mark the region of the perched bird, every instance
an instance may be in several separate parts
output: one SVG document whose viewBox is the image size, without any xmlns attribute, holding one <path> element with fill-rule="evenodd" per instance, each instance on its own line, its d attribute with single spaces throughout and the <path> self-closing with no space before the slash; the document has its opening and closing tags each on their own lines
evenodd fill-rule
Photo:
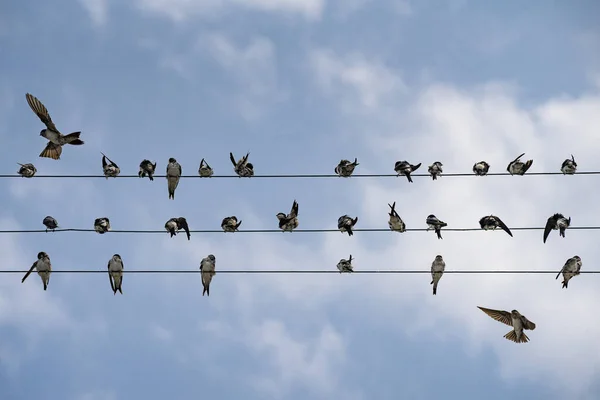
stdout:
<svg viewBox="0 0 600 400">
<path fill-rule="evenodd" d="M 562 288 L 568 288 L 568 284 L 569 280 L 575 276 L 580 274 L 580 270 L 582 266 L 582 261 L 579 256 L 575 255 L 575 256 L 568 259 L 558 274 L 555 279 L 559 279 L 558 278 L 562 272 L 563 276 Z"/>
<path fill-rule="evenodd" d="M 175 158 L 170 158 L 166 170 L 166 172 L 168 183 L 169 199 L 174 199 L 174 194 L 179 182 L 180 178 L 182 174 L 182 170 L 181 165 L 177 162 Z"/>
<path fill-rule="evenodd" d="M 350 177 L 352 174 L 356 166 L 358 166 L 357 158 L 355 158 L 354 162 L 344 159 L 341 160 L 334 170 L 337 175 L 341 177 Z"/>
<path fill-rule="evenodd" d="M 442 228 L 448 225 L 444 222 L 438 219 L 435 215 L 431 214 L 426 218 L 426 222 L 428 226 L 427 231 L 431 230 L 429 229 L 434 229 L 434 230 L 437 235 L 438 239 L 442 239 L 441 231 L 441 227 Z"/>
<path fill-rule="evenodd" d="M 571 159 L 567 159 L 562 163 L 561 170 L 562 173 L 572 175 L 576 173 L 577 168 L 577 164 L 574 159 L 573 155 L 571 155 Z"/>
<path fill-rule="evenodd" d="M 46 227 L 46 231 L 47 233 L 49 229 L 53 231 L 58 227 L 58 223 L 56 219 L 51 216 L 47 216 L 43 219 L 42 224 Z"/>
<path fill-rule="evenodd" d="M 479 162 L 474 164 L 473 168 L 473 172 L 478 176 L 484 176 L 488 173 L 490 166 L 486 161 L 481 161 Z"/>
<path fill-rule="evenodd" d="M 299 223 L 298 218 L 298 204 L 296 200 L 294 200 L 290 213 L 286 215 L 286 214 L 281 212 L 275 215 L 279 221 L 279 228 L 284 232 L 288 231 L 291 232 L 298 227 Z"/>
<path fill-rule="evenodd" d="M 421 165 L 421 163 L 417 164 L 418 165 L 413 165 L 406 161 L 397 161 L 395 164 L 394 170 L 398 175 L 403 174 L 407 177 L 408 181 L 412 183 L 413 181 L 411 177 L 411 173 L 418 169 Z"/>
<path fill-rule="evenodd" d="M 400 217 L 396 211 L 395 208 L 396 201 L 391 205 L 388 204 L 391 210 L 389 212 L 389 219 L 388 223 L 390 230 L 402 233 L 406 231 L 406 227 L 404 222 Z"/>
<path fill-rule="evenodd" d="M 512 237 L 513 236 L 509 228 L 505 224 L 499 217 L 492 215 L 488 215 L 490 216 L 485 216 L 480 219 L 479 222 L 480 225 L 483 230 L 494 230 L 499 227 Z"/>
<path fill-rule="evenodd" d="M 436 295 L 437 291 L 437 287 L 440 280 L 444 272 L 445 268 L 445 263 L 441 255 L 437 255 L 432 263 L 431 270 L 432 280 L 430 284 L 433 284 L 433 295 Z"/>
<path fill-rule="evenodd" d="M 240 177 L 250 177 L 254 175 L 253 164 L 248 162 L 249 152 L 243 157 L 238 161 L 236 163 L 234 156 L 230 151 L 230 159 L 234 167 L 234 172 Z"/>
<path fill-rule="evenodd" d="M 441 176 L 443 171 L 442 168 L 443 164 L 441 162 L 437 161 L 428 167 L 428 171 L 431 176 L 433 180 L 436 180 L 438 176 Z"/>
<path fill-rule="evenodd" d="M 353 270 L 352 261 L 353 259 L 351 254 L 348 259 L 341 259 L 337 264 L 337 269 L 341 272 L 339 273 L 345 272 L 350 273 L 354 272 Z"/>
<path fill-rule="evenodd" d="M 30 178 L 34 176 L 36 174 L 37 170 L 35 166 L 31 163 L 24 164 L 18 163 L 17 164 L 21 166 L 20 167 L 18 174 L 22 176 L 23 177 Z"/>
<path fill-rule="evenodd" d="M 565 230 L 570 226 L 571 218 L 565 218 L 561 213 L 557 213 L 549 217 L 545 226 L 544 231 L 543 242 L 545 243 L 552 229 L 553 230 L 559 230 L 559 235 L 565 238 Z"/>
<path fill-rule="evenodd" d="M 168 220 L 165 224 L 165 229 L 170 233 L 170 237 L 175 236 L 179 230 L 183 229 L 186 233 L 188 239 L 189 241 L 191 236 L 188 224 L 186 218 L 182 217 L 175 217 Z"/>
<path fill-rule="evenodd" d="M 102 156 L 103 154 L 102 161 L 102 165 L 104 174 L 106 178 L 111 177 L 115 177 L 119 175 L 120 173 L 120 168 L 106 156 L 101 152 Z"/>
<path fill-rule="evenodd" d="M 148 176 L 150 181 L 154 180 L 153 176 L 155 172 L 157 164 L 155 161 L 154 164 L 149 160 L 145 159 L 140 163 L 139 168 L 138 176 L 141 178 Z"/>
<path fill-rule="evenodd" d="M 50 259 L 47 253 L 43 252 L 39 252 L 37 256 L 37 261 L 35 261 L 31 267 L 22 279 L 22 284 L 35 268 L 42 281 L 44 290 L 46 290 L 49 283 L 50 276 L 52 268 Z"/>
<path fill-rule="evenodd" d="M 524 175 L 528 170 L 531 166 L 533 162 L 533 160 L 528 160 L 524 163 L 520 161 L 520 159 L 525 153 L 520 154 L 515 160 L 510 162 L 507 167 L 507 171 L 512 175 Z"/>
<path fill-rule="evenodd" d="M 511 312 L 500 310 L 496 310 L 485 308 L 478 306 L 478 308 L 497 321 L 513 327 L 514 328 L 503 337 L 516 343 L 526 343 L 530 340 L 526 335 L 523 330 L 533 330 L 536 328 L 536 324 L 528 320 L 525 316 L 520 314 L 517 310 L 512 310 Z"/>
<path fill-rule="evenodd" d="M 226 217 L 222 220 L 221 227 L 222 228 L 224 232 L 233 232 L 238 231 L 238 229 L 242 222 L 241 219 L 238 223 L 238 220 L 236 216 L 229 216 L 231 217 Z"/>
<path fill-rule="evenodd" d="M 123 295 L 122 288 L 123 273 L 124 265 L 121 256 L 118 254 L 114 254 L 108 263 L 108 272 L 110 284 L 114 294 L 118 291 Z"/>
<path fill-rule="evenodd" d="M 343 232 L 347 232 L 349 236 L 353 236 L 353 232 L 352 230 L 354 226 L 357 222 L 358 221 L 358 217 L 357 217 L 353 219 L 347 215 L 343 215 L 338 218 L 338 228 L 343 234 Z"/>
<path fill-rule="evenodd" d="M 103 234 L 111 230 L 110 222 L 108 218 L 104 217 L 100 218 L 95 219 L 94 224 L 94 230 L 100 234 Z"/>
<path fill-rule="evenodd" d="M 214 173 L 213 169 L 210 166 L 205 160 L 204 158 L 203 158 L 200 163 L 199 167 L 198 172 L 201 177 L 211 177 Z"/>
<path fill-rule="evenodd" d="M 49 142 L 39 156 L 56 160 L 60 159 L 60 156 L 62 152 L 62 146 L 66 144 L 77 145 L 84 145 L 83 141 L 79 139 L 81 133 L 80 131 L 71 133 L 67 135 L 62 135 L 58 130 L 52 120 L 45 106 L 34 96 L 28 93 L 26 95 L 26 99 L 30 107 L 39 118 L 46 126 L 47 129 L 43 129 L 40 133 L 40 135 L 50 141 Z"/>
<path fill-rule="evenodd" d="M 216 274 L 215 270 L 216 262 L 215 256 L 210 253 L 207 257 L 202 259 L 200 264 L 201 278 L 203 287 L 203 291 L 202 295 L 206 294 L 208 297 L 209 295 L 210 284 L 214 275 Z"/>
</svg>

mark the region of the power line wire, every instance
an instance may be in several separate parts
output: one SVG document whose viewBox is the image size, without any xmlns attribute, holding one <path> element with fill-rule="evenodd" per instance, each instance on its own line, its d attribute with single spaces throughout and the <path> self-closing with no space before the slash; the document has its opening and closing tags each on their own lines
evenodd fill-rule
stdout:
<svg viewBox="0 0 600 400">
<path fill-rule="evenodd" d="M 329 270 L 216 270 L 216 274 L 341 274 L 337 269 Z M 444 271 L 444 274 L 557 274 L 558 270 L 455 270 Z M 355 270 L 350 274 L 431 274 L 431 270 Z M 123 273 L 130 274 L 185 274 L 187 273 L 200 274 L 200 269 L 194 270 L 124 270 Z M 58 273 L 93 273 L 108 274 L 108 269 L 102 270 L 53 270 L 51 274 Z M 27 270 L 0 270 L 0 273 L 27 273 Z M 600 274 L 600 270 L 580 271 L 580 274 Z"/>
</svg>

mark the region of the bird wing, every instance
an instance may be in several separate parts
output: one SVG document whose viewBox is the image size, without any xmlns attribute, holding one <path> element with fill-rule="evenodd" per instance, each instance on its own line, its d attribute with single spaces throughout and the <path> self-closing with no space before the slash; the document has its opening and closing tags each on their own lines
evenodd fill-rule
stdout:
<svg viewBox="0 0 600 400">
<path fill-rule="evenodd" d="M 31 273 L 36 266 L 37 265 L 37 261 L 33 263 L 31 267 L 22 279 L 22 283 L 24 282 Z"/>
<path fill-rule="evenodd" d="M 521 319 L 523 324 L 523 329 L 532 330 L 533 330 L 536 328 L 536 324 L 527 319 L 524 315 L 521 315 Z"/>
<path fill-rule="evenodd" d="M 552 217 L 548 218 L 547 222 L 544 229 L 543 242 L 545 243 L 551 231 L 556 224 L 556 220 L 553 215 Z"/>
<path fill-rule="evenodd" d="M 103 167 L 107 166 L 106 165 L 106 163 L 104 159 L 105 158 L 113 165 L 118 168 L 118 165 L 111 160 L 101 152 L 101 153 L 103 156 Z"/>
<path fill-rule="evenodd" d="M 233 155 L 231 151 L 230 154 L 230 159 L 232 163 L 235 166 L 233 167 L 237 167 L 237 164 Z"/>
<path fill-rule="evenodd" d="M 187 221 L 184 217 L 179 217 L 177 220 L 178 229 L 184 229 L 188 238 L 189 241 L 191 236 L 190 234 L 189 227 Z"/>
<path fill-rule="evenodd" d="M 515 159 L 515 160 L 511 162 L 514 163 L 518 161 L 519 161 L 520 158 L 526 154 L 524 153 L 523 153 L 516 158 Z"/>
<path fill-rule="evenodd" d="M 113 278 L 110 272 L 110 260 L 108 263 L 108 270 L 109 280 L 111 287 L 114 293 L 115 290 Z"/>
<path fill-rule="evenodd" d="M 60 159 L 60 156 L 62 152 L 62 146 L 54 144 L 55 143 L 49 142 L 48 143 L 42 152 L 40 153 L 39 157 L 48 158 L 50 158 L 56 160 Z"/>
<path fill-rule="evenodd" d="M 30 107 L 38 117 L 46 126 L 50 130 L 57 132 L 58 131 L 50 116 L 48 111 L 44 105 L 34 96 L 28 93 L 26 95 L 26 99 Z"/>
<path fill-rule="evenodd" d="M 296 217 L 298 216 L 298 212 L 299 208 L 298 204 L 296 200 L 294 200 L 291 211 L 291 214 Z"/>
<path fill-rule="evenodd" d="M 477 307 L 489 316 L 495 320 L 503 323 L 510 326 L 513 326 L 512 321 L 511 313 L 506 311 L 500 310 L 495 310 L 477 306 Z"/>
<path fill-rule="evenodd" d="M 513 236 L 510 230 L 502 220 L 498 217 L 496 217 L 496 220 L 500 228 L 503 230 L 512 237 Z"/>
<path fill-rule="evenodd" d="M 107 163 L 106 161 L 107 157 L 102 153 L 101 153 L 103 156 L 102 161 L 102 165 L 103 169 L 106 169 Z"/>
<path fill-rule="evenodd" d="M 411 165 L 411 171 L 413 172 L 417 170 L 421 165 L 423 163 L 420 163 L 416 165 Z"/>
<path fill-rule="evenodd" d="M 179 176 L 183 175 L 182 174 L 182 168 L 180 164 L 178 163 L 177 162 L 178 173 L 179 171 Z"/>
<path fill-rule="evenodd" d="M 558 279 L 562 272 L 563 273 L 565 271 L 569 263 L 570 259 L 566 261 L 566 262 L 558 273 L 555 279 Z"/>
</svg>

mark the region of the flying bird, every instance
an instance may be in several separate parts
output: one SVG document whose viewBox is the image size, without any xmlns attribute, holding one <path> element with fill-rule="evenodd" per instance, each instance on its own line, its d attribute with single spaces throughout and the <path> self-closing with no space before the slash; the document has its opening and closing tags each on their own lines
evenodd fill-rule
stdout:
<svg viewBox="0 0 600 400">
<path fill-rule="evenodd" d="M 22 279 L 22 284 L 35 268 L 42 281 L 44 290 L 46 290 L 49 283 L 50 276 L 52 268 L 50 259 L 47 253 L 43 252 L 39 252 L 37 256 L 37 261 L 34 262 L 31 267 Z"/>
<path fill-rule="evenodd" d="M 355 167 L 359 165 L 358 161 L 357 163 L 357 158 L 355 158 L 354 162 L 344 159 L 341 160 L 337 166 L 336 166 L 334 171 L 338 176 L 343 177 L 350 177 L 354 171 Z"/>
<path fill-rule="evenodd" d="M 479 222 L 480 225 L 483 230 L 494 230 L 500 228 L 512 237 L 513 236 L 510 230 L 502 220 L 498 217 L 493 215 L 488 215 L 490 216 L 485 216 L 480 219 Z"/>
<path fill-rule="evenodd" d="M 253 164 L 248 162 L 249 152 L 236 163 L 234 156 L 230 151 L 230 159 L 234 167 L 234 172 L 240 177 L 250 177 L 254 175 Z"/>
<path fill-rule="evenodd" d="M 211 177 L 214 173 L 213 169 L 210 166 L 205 160 L 204 158 L 203 158 L 200 163 L 199 167 L 198 172 L 201 177 Z"/>
<path fill-rule="evenodd" d="M 351 254 L 348 259 L 341 259 L 337 264 L 337 269 L 339 270 L 340 274 L 343 272 L 350 273 L 354 272 L 353 270 L 352 261 L 353 259 Z"/>
<path fill-rule="evenodd" d="M 156 170 L 157 163 L 156 162 L 152 163 L 149 159 L 145 159 L 140 163 L 139 168 L 138 176 L 141 178 L 148 176 L 150 181 L 154 180 L 153 176 Z"/>
<path fill-rule="evenodd" d="M 31 163 L 24 164 L 18 163 L 17 164 L 21 166 L 20 167 L 18 173 L 20 175 L 23 177 L 30 178 L 34 176 L 36 174 L 37 170 L 35 166 Z"/>
<path fill-rule="evenodd" d="M 562 173 L 572 175 L 576 173 L 577 168 L 577 164 L 574 159 L 573 155 L 571 155 L 571 159 L 567 159 L 562 163 L 561 170 Z"/>
<path fill-rule="evenodd" d="M 103 234 L 111 230 L 110 222 L 108 218 L 104 217 L 100 218 L 95 219 L 94 224 L 94 229 L 97 233 L 102 234 Z"/>
<path fill-rule="evenodd" d="M 406 226 L 404 222 L 398 214 L 395 209 L 396 202 L 394 202 L 391 206 L 388 202 L 388 206 L 392 209 L 389 212 L 389 219 L 388 223 L 390 230 L 402 233 L 406 231 Z"/>
<path fill-rule="evenodd" d="M 421 163 L 417 164 L 418 165 L 413 165 L 406 161 L 397 161 L 395 164 L 394 170 L 398 175 L 403 174 L 407 177 L 408 181 L 412 183 L 413 181 L 411 177 L 411 173 L 418 169 L 421 165 Z"/>
<path fill-rule="evenodd" d="M 182 170 L 181 165 L 177 162 L 175 158 L 170 158 L 166 170 L 166 175 L 168 182 L 169 199 L 174 199 L 174 194 L 179 182 L 180 178 L 182 174 Z"/>
<path fill-rule="evenodd" d="M 426 219 L 426 223 L 429 227 L 425 230 L 429 231 L 430 229 L 434 229 L 434 230 L 437 235 L 438 239 L 443 239 L 441 233 L 441 228 L 442 228 L 448 225 L 444 222 L 438 219 L 435 215 L 431 214 Z"/>
<path fill-rule="evenodd" d="M 523 330 L 533 330 L 536 328 L 536 324 L 530 321 L 516 310 L 512 310 L 511 312 L 500 310 L 494 310 L 478 306 L 479 309 L 495 320 L 513 327 L 514 328 L 503 337 L 516 343 L 526 343 L 530 340 L 526 335 Z"/>
<path fill-rule="evenodd" d="M 176 235 L 178 231 L 183 229 L 186 233 L 188 239 L 189 241 L 191 237 L 189 227 L 186 218 L 182 217 L 175 217 L 168 220 L 165 224 L 165 228 L 170 234 L 170 238 Z"/>
<path fill-rule="evenodd" d="M 290 213 L 286 215 L 286 214 L 281 212 L 275 215 L 279 221 L 279 228 L 284 232 L 288 231 L 291 232 L 298 227 L 299 223 L 298 216 L 298 204 L 296 200 L 294 200 Z"/>
<path fill-rule="evenodd" d="M 112 161 L 106 156 L 102 152 L 100 153 L 104 156 L 102 158 L 102 162 L 103 172 L 106 178 L 111 177 L 115 177 L 119 175 L 120 173 L 120 169 L 117 165 L 117 164 Z"/>
<path fill-rule="evenodd" d="M 231 217 L 226 217 L 222 220 L 221 227 L 222 228 L 224 232 L 233 232 L 238 231 L 238 229 L 242 222 L 241 219 L 238 223 L 238 220 L 236 216 L 229 216 Z"/>
<path fill-rule="evenodd" d="M 439 281 L 444 273 L 445 267 L 445 263 L 441 255 L 437 255 L 432 263 L 431 270 L 432 280 L 430 284 L 434 285 L 433 286 L 433 295 L 437 295 L 437 288 Z"/>
<path fill-rule="evenodd" d="M 533 162 L 533 160 L 528 160 L 524 163 L 520 161 L 520 158 L 526 154 L 524 153 L 520 155 L 514 160 L 509 163 L 507 167 L 507 171 L 512 175 L 524 175 L 528 170 L 531 166 Z"/>
<path fill-rule="evenodd" d="M 46 231 L 47 233 L 49 229 L 53 231 L 58 227 L 58 223 L 56 219 L 51 216 L 47 216 L 43 219 L 42 224 L 46 227 Z"/>
<path fill-rule="evenodd" d="M 123 273 L 124 265 L 121 256 L 118 254 L 114 254 L 108 263 L 108 272 L 110 284 L 115 296 L 118 290 L 123 295 L 122 288 Z"/>
<path fill-rule="evenodd" d="M 569 280 L 575 276 L 580 274 L 580 270 L 582 266 L 582 261 L 579 256 L 575 255 L 575 256 L 568 259 L 560 271 L 557 275 L 555 279 L 559 279 L 558 278 L 562 272 L 563 276 L 562 288 L 568 288 L 568 284 Z"/>
<path fill-rule="evenodd" d="M 565 238 L 565 230 L 570 226 L 571 218 L 565 218 L 561 213 L 557 213 L 549 217 L 545 226 L 544 231 L 543 242 L 545 243 L 552 229 L 553 230 L 559 230 L 559 235 Z"/>
<path fill-rule="evenodd" d="M 347 232 L 349 236 L 353 236 L 353 232 L 352 230 L 354 226 L 357 222 L 358 221 L 358 217 L 357 217 L 353 219 L 347 215 L 343 215 L 338 218 L 338 228 L 343 234 L 343 232 Z"/>
<path fill-rule="evenodd" d="M 441 162 L 437 161 L 428 167 L 428 171 L 431 176 L 433 180 L 436 180 L 438 176 L 441 176 L 443 171 L 442 169 L 443 165 Z"/>
<path fill-rule="evenodd" d="M 40 132 L 40 136 L 46 138 L 49 142 L 39 156 L 56 160 L 60 159 L 60 156 L 62 152 L 62 146 L 66 144 L 77 145 L 84 145 L 83 141 L 79 139 L 81 133 L 80 131 L 71 133 L 67 135 L 62 135 L 58 130 L 52 120 L 45 106 L 34 96 L 28 93 L 26 95 L 26 99 L 30 107 L 42 122 L 46 125 L 46 129 L 44 129 Z"/>
<path fill-rule="evenodd" d="M 473 172 L 478 176 L 484 176 L 488 174 L 490 166 L 486 161 L 481 161 L 479 162 L 474 164 L 473 168 Z"/>
<path fill-rule="evenodd" d="M 207 257 L 202 259 L 200 264 L 201 278 L 203 287 L 203 291 L 202 295 L 204 296 L 205 292 L 208 297 L 209 293 L 210 286 L 212 279 L 216 273 L 215 271 L 216 261 L 215 256 L 210 253 Z"/>
</svg>

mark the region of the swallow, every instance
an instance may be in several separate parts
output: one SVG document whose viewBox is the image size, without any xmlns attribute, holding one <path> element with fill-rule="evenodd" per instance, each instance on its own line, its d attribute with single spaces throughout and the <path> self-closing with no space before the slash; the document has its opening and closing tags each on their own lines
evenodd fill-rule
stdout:
<svg viewBox="0 0 600 400">
<path fill-rule="evenodd" d="M 448 225 L 444 222 L 438 219 L 435 215 L 431 214 L 426 218 L 426 222 L 428 226 L 427 231 L 431 230 L 429 229 L 434 229 L 434 230 L 437 235 L 438 239 L 443 239 L 441 233 L 441 228 L 442 228 Z"/>
<path fill-rule="evenodd" d="M 441 255 L 437 255 L 432 263 L 431 270 L 432 280 L 430 284 L 434 285 L 433 286 L 433 295 L 436 295 L 437 291 L 437 287 L 440 280 L 444 272 L 445 268 L 445 263 Z"/>
<path fill-rule="evenodd" d="M 34 176 L 36 174 L 37 170 L 35 166 L 31 163 L 24 164 L 18 163 L 16 164 L 20 165 L 20 167 L 17 173 L 23 177 L 30 178 Z"/>
<path fill-rule="evenodd" d="M 47 233 L 49 229 L 53 231 L 58 227 L 58 223 L 56 219 L 51 216 L 47 216 L 43 219 L 42 224 L 46 227 L 46 231 Z"/>
<path fill-rule="evenodd" d="M 512 310 L 511 312 L 500 310 L 495 310 L 476 306 L 482 311 L 495 320 L 513 327 L 514 328 L 503 337 L 516 343 L 527 343 L 529 339 L 524 332 L 524 330 L 533 330 L 536 328 L 536 324 L 530 321 L 516 310 Z"/>
<path fill-rule="evenodd" d="M 514 160 L 509 163 L 507 167 L 507 171 L 512 175 L 524 175 L 528 170 L 531 166 L 533 162 L 533 160 L 528 160 L 524 163 L 520 161 L 520 158 L 526 153 L 523 153 L 520 155 Z"/>
<path fill-rule="evenodd" d="M 505 224 L 499 217 L 492 215 L 488 215 L 490 216 L 485 216 L 480 219 L 479 222 L 481 229 L 486 230 L 494 230 L 499 227 L 512 237 L 513 236 L 509 228 Z"/>
<path fill-rule="evenodd" d="M 207 257 L 202 259 L 200 264 L 201 278 L 203 287 L 203 291 L 202 295 L 207 294 L 205 295 L 209 296 L 210 282 L 211 284 L 212 279 L 216 273 L 215 271 L 216 261 L 215 256 L 210 253 Z"/>
<path fill-rule="evenodd" d="M 240 177 L 250 177 L 254 175 L 253 164 L 248 162 L 249 152 L 243 157 L 238 161 L 236 163 L 234 156 L 230 151 L 230 159 L 234 167 L 234 172 Z"/>
<path fill-rule="evenodd" d="M 213 169 L 210 166 L 205 160 L 204 158 L 203 158 L 200 163 L 199 167 L 198 172 L 201 177 L 211 177 L 214 173 Z"/>
<path fill-rule="evenodd" d="M 236 216 L 229 216 L 231 217 L 226 217 L 222 220 L 221 227 L 222 228 L 224 232 L 233 232 L 238 231 L 238 229 L 242 222 L 240 219 L 239 223 Z"/>
<path fill-rule="evenodd" d="M 139 168 L 138 176 L 141 178 L 148 176 L 150 181 L 154 180 L 153 176 L 155 172 L 157 164 L 155 161 L 154 164 L 149 160 L 145 159 L 140 163 Z"/>
<path fill-rule="evenodd" d="M 545 226 L 544 231 L 543 242 L 545 243 L 552 229 L 553 230 L 559 230 L 559 235 L 565 238 L 565 230 L 570 226 L 571 218 L 565 218 L 561 213 L 557 213 L 550 217 L 549 217 Z"/>
<path fill-rule="evenodd" d="M 182 174 L 182 170 L 181 165 L 177 162 L 175 158 L 170 158 L 166 170 L 166 175 L 168 182 L 169 199 L 174 199 L 174 194 L 179 182 L 180 178 Z"/>
<path fill-rule="evenodd" d="M 45 106 L 34 96 L 28 93 L 26 95 L 26 99 L 30 107 L 42 122 L 46 125 L 46 129 L 41 130 L 40 135 L 50 141 L 49 142 L 39 156 L 56 160 L 60 159 L 60 156 L 62 152 L 62 146 L 66 144 L 77 145 L 84 145 L 83 141 L 79 139 L 81 132 L 79 131 L 71 133 L 67 135 L 62 135 L 58 130 L 52 120 Z"/>
<path fill-rule="evenodd" d="M 341 259 L 337 264 L 337 269 L 339 270 L 340 274 L 343 272 L 351 273 L 355 271 L 353 271 L 352 261 L 353 259 L 351 254 L 348 259 Z"/>
<path fill-rule="evenodd" d="M 490 166 L 486 161 L 481 161 L 479 162 L 474 164 L 473 168 L 473 172 L 478 176 L 484 176 L 488 173 Z"/>
<path fill-rule="evenodd" d="M 395 210 L 395 206 L 396 202 L 395 202 L 391 205 L 388 204 L 391 210 L 389 212 L 389 219 L 388 223 L 390 230 L 402 233 L 406 231 L 406 227 L 404 221 L 403 221 Z"/>
<path fill-rule="evenodd" d="M 571 159 L 567 159 L 562 163 L 561 170 L 562 173 L 572 175 L 576 173 L 577 168 L 577 164 L 572 154 L 571 155 Z"/>
<path fill-rule="evenodd" d="M 175 217 L 168 220 L 165 224 L 165 229 L 170 233 L 171 237 L 175 236 L 179 230 L 183 229 L 186 233 L 188 239 L 189 241 L 191 236 L 188 224 L 186 218 L 182 217 Z"/>
<path fill-rule="evenodd" d="M 35 268 L 42 281 L 44 290 L 46 290 L 49 283 L 50 276 L 52 268 L 50 259 L 47 253 L 43 252 L 39 252 L 37 256 L 37 261 L 35 261 L 31 267 L 22 279 L 22 284 Z"/>
<path fill-rule="evenodd" d="M 443 171 L 442 168 L 443 164 L 441 162 L 437 161 L 428 167 L 428 171 L 431 176 L 433 180 L 436 180 L 438 176 L 441 176 Z"/>
<path fill-rule="evenodd" d="M 106 156 L 102 152 L 100 153 L 104 156 L 102 158 L 102 162 L 103 172 L 106 178 L 111 177 L 115 177 L 119 175 L 120 173 L 120 169 L 117 165 L 117 164 L 112 161 Z M 108 159 L 108 164 L 107 162 Z"/>
<path fill-rule="evenodd" d="M 95 219 L 94 224 L 94 229 L 97 233 L 102 234 L 103 234 L 111 230 L 110 222 L 108 218 L 106 217 L 101 217 L 103 218 L 99 218 Z"/>
<path fill-rule="evenodd" d="M 421 165 L 421 163 L 414 165 L 411 164 L 406 161 L 397 161 L 395 164 L 394 170 L 398 175 L 403 174 L 407 177 L 408 181 L 412 183 L 411 173 L 418 169 Z"/>
<path fill-rule="evenodd" d="M 354 171 L 355 167 L 359 165 L 358 161 L 357 163 L 357 158 L 355 158 L 354 162 L 344 159 L 341 160 L 335 168 L 334 171 L 338 176 L 343 177 L 350 177 Z"/>
<path fill-rule="evenodd" d="M 288 231 L 291 232 L 299 226 L 298 213 L 298 204 L 296 200 L 294 200 L 290 213 L 286 215 L 286 214 L 281 212 L 275 215 L 279 221 L 279 228 L 284 232 Z"/>
<path fill-rule="evenodd" d="M 568 259 L 558 274 L 555 279 L 559 279 L 558 278 L 562 272 L 563 276 L 562 288 L 568 288 L 568 284 L 569 280 L 575 276 L 580 274 L 580 270 L 582 266 L 582 262 L 579 256 L 575 255 L 574 257 Z"/>
<path fill-rule="evenodd" d="M 357 222 L 358 221 L 358 217 L 357 217 L 353 219 L 347 215 L 343 215 L 338 218 L 338 228 L 343 234 L 343 232 L 347 232 L 349 236 L 353 236 L 353 233 L 352 229 Z"/>
<path fill-rule="evenodd" d="M 124 264 L 120 255 L 118 254 L 114 254 L 108 263 L 108 272 L 110 284 L 115 296 L 118 290 L 123 295 L 122 288 L 123 274 Z"/>
</svg>

